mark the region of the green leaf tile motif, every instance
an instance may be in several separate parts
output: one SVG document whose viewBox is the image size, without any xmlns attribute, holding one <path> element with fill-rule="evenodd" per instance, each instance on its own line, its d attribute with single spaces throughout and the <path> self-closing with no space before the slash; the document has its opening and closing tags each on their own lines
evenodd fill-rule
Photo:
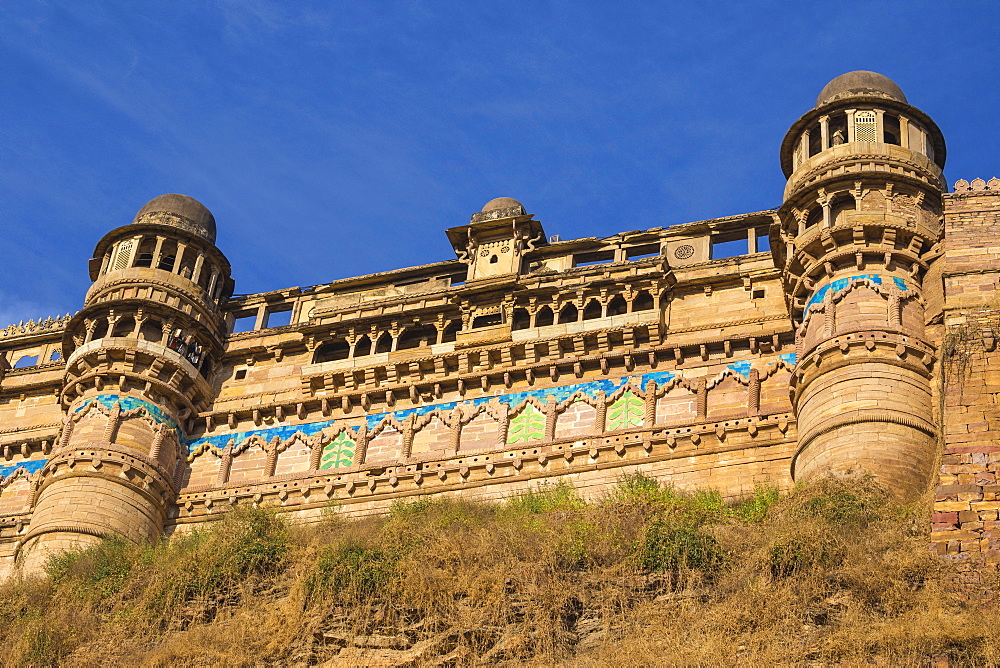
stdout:
<svg viewBox="0 0 1000 668">
<path fill-rule="evenodd" d="M 546 421 L 545 415 L 533 404 L 529 402 L 511 421 L 508 432 L 508 444 L 524 443 L 543 439 Z"/>
<path fill-rule="evenodd" d="M 644 402 L 630 390 L 626 390 L 619 399 L 610 406 L 607 417 L 609 431 L 613 431 L 641 426 L 643 422 Z"/>
<path fill-rule="evenodd" d="M 352 466 L 356 444 L 344 430 L 336 438 L 327 445 L 324 449 L 320 465 L 320 469 L 329 469 L 346 468 Z"/>
</svg>

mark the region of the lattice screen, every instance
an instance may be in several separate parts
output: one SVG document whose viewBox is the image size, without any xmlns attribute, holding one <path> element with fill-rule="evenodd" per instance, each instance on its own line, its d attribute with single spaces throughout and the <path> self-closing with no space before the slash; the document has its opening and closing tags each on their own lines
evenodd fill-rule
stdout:
<svg viewBox="0 0 1000 668">
<path fill-rule="evenodd" d="M 119 244 L 117 255 L 113 266 L 112 271 L 116 271 L 128 268 L 131 252 L 134 245 L 134 239 L 130 239 L 124 241 Z"/>
<path fill-rule="evenodd" d="M 860 142 L 874 142 L 878 141 L 877 133 L 876 116 L 875 112 L 871 111 L 860 111 L 855 113 L 855 141 Z"/>
</svg>

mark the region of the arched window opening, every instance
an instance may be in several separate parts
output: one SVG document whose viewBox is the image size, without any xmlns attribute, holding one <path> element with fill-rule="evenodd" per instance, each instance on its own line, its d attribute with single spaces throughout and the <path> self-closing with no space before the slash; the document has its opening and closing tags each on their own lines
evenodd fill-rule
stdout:
<svg viewBox="0 0 1000 668">
<path fill-rule="evenodd" d="M 820 125 L 816 123 L 810 130 L 808 146 L 808 155 L 811 157 L 822 151 L 822 137 Z"/>
<path fill-rule="evenodd" d="M 111 335 L 113 337 L 125 337 L 130 336 L 135 327 L 135 322 L 133 317 L 129 316 L 126 316 L 119 319 L 116 323 L 113 331 Z"/>
<path fill-rule="evenodd" d="M 411 349 L 433 345 L 436 341 L 437 335 L 437 329 L 432 325 L 426 325 L 424 326 L 416 326 L 407 328 L 400 337 L 397 346 L 397 350 L 402 350 Z"/>
<path fill-rule="evenodd" d="M 136 252 L 134 261 L 132 266 L 137 267 L 151 267 L 156 243 L 155 238 L 147 238 L 141 240 Z"/>
<path fill-rule="evenodd" d="M 208 289 L 208 285 L 212 274 L 212 265 L 208 262 L 203 262 L 200 274 L 197 283 L 200 287 L 206 290 Z"/>
<path fill-rule="evenodd" d="M 375 349 L 375 354 L 386 353 L 392 351 L 392 344 L 393 340 L 391 334 L 388 332 L 383 332 L 378 338 L 376 342 Z"/>
<path fill-rule="evenodd" d="M 442 342 L 454 342 L 457 338 L 457 333 L 461 330 L 462 324 L 460 320 L 452 320 L 446 327 L 442 338 Z"/>
<path fill-rule="evenodd" d="M 607 316 L 615 316 L 625 314 L 627 311 L 627 301 L 620 295 L 615 295 L 608 304 L 607 311 Z"/>
<path fill-rule="evenodd" d="M 313 357 L 313 363 L 319 363 L 347 359 L 350 353 L 350 346 L 345 340 L 339 339 L 338 340 L 328 341 L 320 345 L 316 350 Z"/>
<path fill-rule="evenodd" d="M 499 325 L 503 323 L 503 315 L 499 310 L 496 313 L 492 313 L 475 316 L 472 321 L 471 327 L 474 329 L 479 328 Z"/>
<path fill-rule="evenodd" d="M 368 335 L 362 335 L 355 344 L 354 351 L 354 356 L 357 357 L 366 356 L 371 354 L 372 344 Z"/>
<path fill-rule="evenodd" d="M 535 326 L 540 327 L 549 326 L 554 324 L 554 314 L 552 310 L 549 306 L 543 306 L 537 313 L 535 319 Z"/>
<path fill-rule="evenodd" d="M 210 360 L 206 358 L 203 358 L 200 365 L 199 370 L 200 375 L 207 381 L 209 381 L 211 373 L 212 368 Z"/>
<path fill-rule="evenodd" d="M 203 347 L 191 334 L 183 339 L 183 344 L 177 351 L 195 367 L 200 367 L 201 364 L 205 357 L 205 352 Z"/>
<path fill-rule="evenodd" d="M 172 271 L 175 263 L 176 257 L 173 253 L 168 255 L 163 255 L 159 261 L 157 267 L 158 269 L 168 271 Z"/>
<path fill-rule="evenodd" d="M 516 308 L 513 313 L 513 317 L 511 327 L 512 330 L 520 330 L 530 328 L 530 316 L 527 310 L 523 308 Z"/>
<path fill-rule="evenodd" d="M 162 326 L 160 322 L 156 320 L 148 319 L 143 322 L 140 331 L 140 337 L 146 341 L 155 342 L 160 342 L 162 335 Z"/>
<path fill-rule="evenodd" d="M 192 249 L 188 248 L 182 253 L 180 262 L 179 273 L 182 277 L 190 279 L 193 274 L 194 265 Z"/>
<path fill-rule="evenodd" d="M 588 320 L 600 318 L 602 315 L 602 309 L 600 304 L 597 299 L 591 299 L 584 308 L 583 319 Z"/>
<path fill-rule="evenodd" d="M 843 224 L 846 218 L 846 212 L 856 210 L 856 204 L 853 196 L 849 194 L 844 193 L 837 196 L 831 210 L 831 219 L 834 225 Z"/>
<path fill-rule="evenodd" d="M 174 328 L 168 337 L 167 343 L 167 347 L 182 355 L 186 354 L 186 347 L 183 330 L 179 328 Z"/>
<path fill-rule="evenodd" d="M 645 290 L 641 290 L 634 300 L 632 308 L 633 312 L 650 310 L 654 308 L 654 302 L 653 298 L 649 292 Z"/>
<path fill-rule="evenodd" d="M 843 144 L 847 142 L 847 120 L 846 113 L 842 112 L 833 114 L 830 117 L 828 130 L 830 145 L 835 146 Z"/>
<path fill-rule="evenodd" d="M 58 350 L 54 350 L 51 354 L 49 358 L 49 361 L 58 361 L 62 359 L 62 356 L 60 351 Z"/>
<path fill-rule="evenodd" d="M 562 307 L 559 314 L 559 324 L 565 324 L 575 322 L 578 320 L 579 312 L 575 304 L 569 302 Z"/>
</svg>

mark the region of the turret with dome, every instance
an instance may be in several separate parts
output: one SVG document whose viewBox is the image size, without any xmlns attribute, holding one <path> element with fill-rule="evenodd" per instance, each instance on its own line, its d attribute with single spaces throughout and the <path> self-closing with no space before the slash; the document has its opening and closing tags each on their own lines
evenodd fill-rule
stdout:
<svg viewBox="0 0 1000 668">
<path fill-rule="evenodd" d="M 139 210 L 131 223 L 113 229 L 98 242 L 90 267 L 92 282 L 82 309 L 68 322 L 62 344 L 66 364 L 60 399 L 65 415 L 59 442 L 42 474 L 31 529 L 23 540 L 18 557 L 26 571 L 37 571 L 53 551 L 91 544 L 109 536 L 123 536 L 134 541 L 158 538 L 187 468 L 184 440 L 195 416 L 214 401 L 213 372 L 222 356 L 226 325 L 222 304 L 232 291 L 229 262 L 215 245 L 216 219 L 204 205 L 187 195 L 167 194 L 152 199 Z M 67 515 L 69 505 L 79 506 L 83 511 Z"/>
<path fill-rule="evenodd" d="M 787 178 L 780 227 L 772 228 L 772 247 L 777 265 L 782 269 L 787 304 L 795 331 L 799 360 L 792 390 L 800 437 L 792 468 L 796 480 L 845 471 L 868 471 L 903 494 L 924 488 L 932 467 L 936 430 L 931 421 L 934 350 L 925 333 L 925 323 L 937 315 L 931 308 L 940 304 L 940 284 L 925 278 L 936 273 L 943 207 L 945 142 L 934 121 L 910 103 L 896 82 L 876 72 L 858 71 L 839 75 L 823 88 L 814 107 L 793 124 L 781 146 L 781 164 Z"/>
</svg>

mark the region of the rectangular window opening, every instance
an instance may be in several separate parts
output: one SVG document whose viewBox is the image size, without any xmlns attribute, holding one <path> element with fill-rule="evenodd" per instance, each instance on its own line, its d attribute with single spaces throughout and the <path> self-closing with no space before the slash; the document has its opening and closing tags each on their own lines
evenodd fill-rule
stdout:
<svg viewBox="0 0 1000 668">
<path fill-rule="evenodd" d="M 721 236 L 713 239 L 711 246 L 711 259 L 715 260 L 744 255 L 748 254 L 748 241 L 745 235 L 734 238 Z"/>
<path fill-rule="evenodd" d="M 576 267 L 588 266 L 613 262 L 614 260 L 614 250 L 606 250 L 604 251 L 597 251 L 577 254 L 573 256 L 573 266 Z"/>
<path fill-rule="evenodd" d="M 757 252 L 770 252 L 770 247 L 769 232 L 767 228 L 758 228 L 756 231 L 756 236 Z"/>
<path fill-rule="evenodd" d="M 498 312 L 493 314 L 485 314 L 474 318 L 472 324 L 472 329 L 498 325 L 503 323 L 502 313 Z"/>
<path fill-rule="evenodd" d="M 420 278 L 415 278 L 404 280 L 399 281 L 395 283 L 395 287 L 402 287 L 426 282 L 431 279 L 425 277 L 418 277 Z"/>
<path fill-rule="evenodd" d="M 236 315 L 232 331 L 231 333 L 236 334 L 254 331 L 256 320 L 256 312 L 245 312 Z"/>
<path fill-rule="evenodd" d="M 659 243 L 653 243 L 636 246 L 626 249 L 626 258 L 630 261 L 634 261 L 660 255 L 660 247 Z"/>
<path fill-rule="evenodd" d="M 283 310 L 267 310 L 265 321 L 262 326 L 264 328 L 270 328 L 287 326 L 291 324 L 292 310 L 290 307 Z"/>
</svg>

